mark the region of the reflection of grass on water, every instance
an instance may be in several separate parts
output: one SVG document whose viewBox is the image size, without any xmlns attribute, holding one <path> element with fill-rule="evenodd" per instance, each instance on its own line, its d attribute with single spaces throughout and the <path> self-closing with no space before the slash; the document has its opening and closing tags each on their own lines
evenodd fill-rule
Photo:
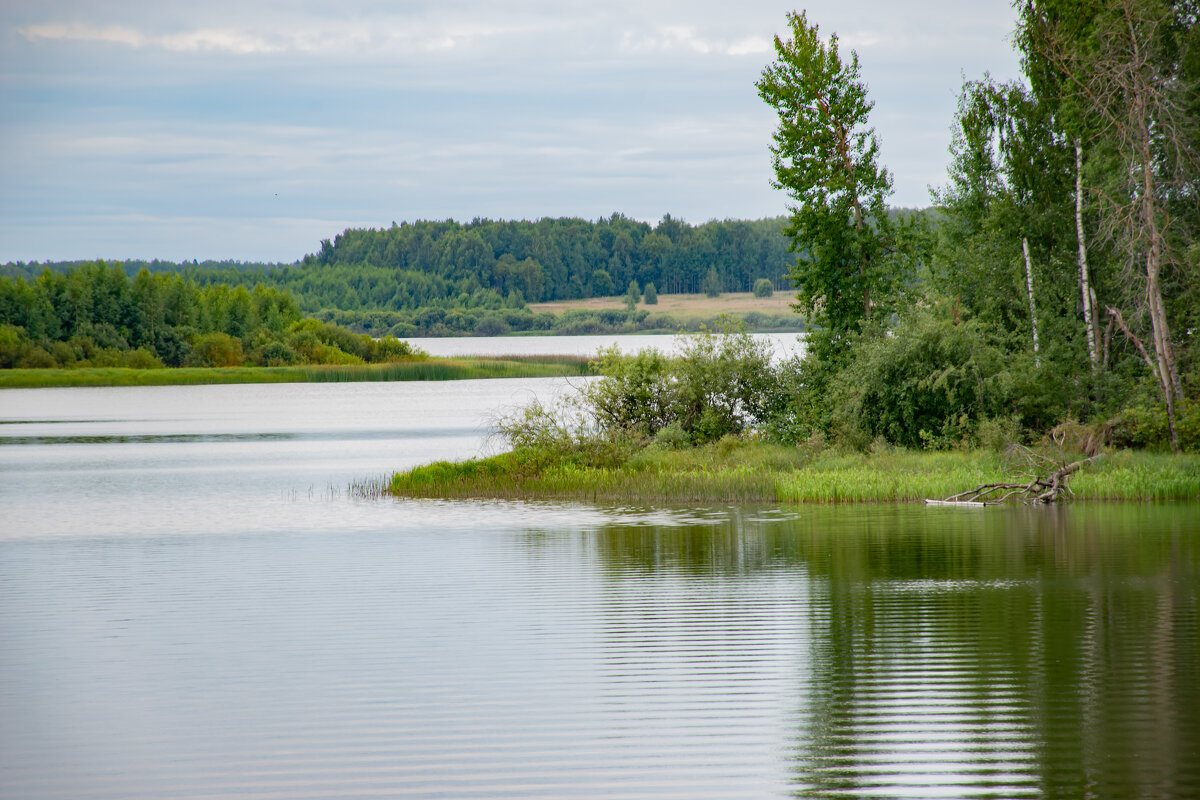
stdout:
<svg viewBox="0 0 1200 800">
<path fill-rule="evenodd" d="M 864 454 L 828 450 L 816 451 L 729 439 L 699 448 L 680 450 L 646 447 L 626 457 L 612 454 L 600 459 L 525 449 L 463 462 L 438 462 L 394 475 L 389 491 L 395 495 L 446 498 L 564 499 L 634 503 L 706 502 L 837 503 L 912 501 L 943 497 L 983 483 L 1011 480 L 1015 474 L 1003 455 L 989 450 L 934 452 L 894 450 Z M 1167 500 L 1200 499 L 1200 457 L 1120 452 L 1096 464 L 1075 478 L 1071 485 L 1079 500 Z"/>
<path fill-rule="evenodd" d="M 381 364 L 211 368 L 193 367 L 146 369 L 120 368 L 42 369 L 0 369 L 0 388 L 27 388 L 83 386 L 185 385 L 255 383 L 410 381 L 440 381 L 464 379 L 574 376 L 588 374 L 588 358 L 575 356 L 507 356 L 499 358 L 482 357 L 445 359 L 434 358 Z"/>
</svg>

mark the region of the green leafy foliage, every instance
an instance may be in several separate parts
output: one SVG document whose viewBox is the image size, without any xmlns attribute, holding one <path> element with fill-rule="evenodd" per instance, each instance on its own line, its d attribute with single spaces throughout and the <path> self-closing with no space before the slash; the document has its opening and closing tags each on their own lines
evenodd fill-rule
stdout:
<svg viewBox="0 0 1200 800">
<path fill-rule="evenodd" d="M 891 310 L 895 289 L 905 276 L 904 262 L 891 257 L 891 227 L 884 202 L 891 189 L 890 175 L 877 164 L 878 144 L 868 119 L 872 106 L 861 78 L 857 54 L 852 51 L 848 60 L 843 59 L 836 34 L 825 40 L 804 13 L 788 15 L 789 38 L 775 37 L 775 61 L 764 69 L 756 86 L 760 95 L 777 113 L 779 122 L 771 149 L 776 187 L 785 190 L 792 202 L 791 217 L 784 230 L 795 252 L 802 253 L 790 272 L 800 309 L 823 329 L 809 343 L 819 359 L 837 359 L 845 352 L 849 335 L 860 330 L 864 321 Z"/>
<path fill-rule="evenodd" d="M 409 345 L 389 336 L 378 341 L 317 319 L 302 319 L 296 301 L 285 291 L 260 285 L 251 287 L 216 284 L 201 287 L 179 275 L 140 272 L 131 280 L 119 265 L 86 264 L 66 273 L 47 271 L 33 281 L 0 277 L 0 368 L 39 367 L 131 367 L 140 368 L 192 366 L 223 367 L 243 365 L 342 364 L 401 360 L 417 355 Z"/>
<path fill-rule="evenodd" d="M 775 372 L 767 345 L 743 333 L 712 334 L 707 332 L 680 338 L 680 355 L 672 358 L 652 348 L 627 357 L 615 349 L 601 350 L 596 367 L 603 378 L 581 389 L 579 413 L 602 431 L 624 431 L 645 441 L 657 437 L 667 441 L 707 442 L 762 427 L 779 408 L 780 400 Z"/>
<path fill-rule="evenodd" d="M 1004 346 L 987 327 L 977 322 L 957 321 L 945 314 L 917 313 L 903 317 L 897 326 L 886 335 L 862 337 L 854 347 L 848 366 L 836 376 L 831 394 L 834 401 L 833 425 L 845 438 L 862 446 L 880 437 L 893 444 L 909 447 L 944 447 L 964 442 L 974 436 L 983 421 L 1010 413 L 1014 396 L 1012 381 L 1007 372 L 1009 364 Z"/>
</svg>

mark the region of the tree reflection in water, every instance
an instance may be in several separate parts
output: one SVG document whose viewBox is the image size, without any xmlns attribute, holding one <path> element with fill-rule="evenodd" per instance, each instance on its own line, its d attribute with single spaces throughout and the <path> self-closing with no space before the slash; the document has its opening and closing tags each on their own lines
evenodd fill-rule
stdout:
<svg viewBox="0 0 1200 800">
<path fill-rule="evenodd" d="M 913 506 L 807 507 L 774 516 L 743 509 L 697 524 L 606 527 L 591 534 L 601 563 L 611 579 L 611 634 L 625 662 L 629 635 L 670 637 L 682 615 L 703 623 L 704 635 L 675 644 L 674 661 L 721 685 L 737 680 L 767 694 L 782 691 L 756 665 L 787 657 L 800 684 L 786 690 L 797 706 L 788 715 L 793 792 L 798 796 L 881 797 L 1186 797 L 1200 793 L 1200 709 L 1197 596 L 1200 585 L 1200 509 L 1193 505 L 1079 505 L 1045 509 L 929 509 Z M 794 593 L 740 594 L 742 613 L 727 588 L 781 572 L 794 577 Z M 674 587 L 637 600 L 633 587 L 644 581 L 674 581 Z M 719 617 L 705 604 L 705 598 L 722 597 Z M 739 629 L 745 634 L 727 641 L 717 632 Z M 760 613 L 761 603 L 775 604 L 773 616 Z M 665 639 L 646 646 L 666 649 Z"/>
</svg>

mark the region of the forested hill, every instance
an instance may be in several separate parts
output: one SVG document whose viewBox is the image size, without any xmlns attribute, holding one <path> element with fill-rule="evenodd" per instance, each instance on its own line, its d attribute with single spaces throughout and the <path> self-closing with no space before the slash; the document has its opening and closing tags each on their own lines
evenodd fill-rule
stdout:
<svg viewBox="0 0 1200 800">
<path fill-rule="evenodd" d="M 291 291 L 304 311 L 397 311 L 431 307 L 452 308 L 520 307 L 526 302 L 624 294 L 630 282 L 654 284 L 659 294 L 699 292 L 711 269 L 723 291 L 749 291 L 757 278 L 769 278 L 778 290 L 788 288 L 785 276 L 795 259 L 782 232 L 783 217 L 751 221 L 725 220 L 692 225 L 667 216 L 654 226 L 616 214 L 594 222 L 573 218 L 547 218 L 536 221 L 411 221 L 381 229 L 348 229 L 296 263 L 287 265 L 247 264 L 236 262 L 124 262 L 130 276 L 141 270 L 178 272 L 201 285 L 221 283 L 251 287 L 258 283 Z M 10 264 L 0 269 L 8 276 L 34 278 L 47 268 L 57 271 L 76 266 L 75 262 L 55 264 Z"/>
<path fill-rule="evenodd" d="M 712 221 L 695 227 L 666 215 L 655 227 L 616 214 L 593 223 L 577 218 L 543 219 L 537 222 L 475 220 L 470 223 L 440 222 L 405 223 L 381 230 L 348 230 L 302 261 L 305 266 L 376 266 L 425 274 L 458 286 L 491 289 L 506 297 L 515 290 L 528 302 L 621 294 L 632 280 L 642 287 L 652 282 L 660 293 L 699 292 L 710 269 L 715 271 L 723 291 L 749 291 L 757 278 L 769 278 L 780 288 L 794 258 L 788 251 L 788 241 L 781 233 L 783 218 L 748 221 Z"/>
</svg>

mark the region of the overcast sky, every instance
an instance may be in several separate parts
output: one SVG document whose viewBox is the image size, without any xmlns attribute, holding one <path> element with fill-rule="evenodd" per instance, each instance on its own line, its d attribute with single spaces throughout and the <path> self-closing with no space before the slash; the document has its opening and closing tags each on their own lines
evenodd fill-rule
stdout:
<svg viewBox="0 0 1200 800">
<path fill-rule="evenodd" d="M 3 0 L 0 4 L 0 261 L 92 258 L 295 260 L 349 226 L 381 226 L 412 219 L 532 219 L 572 215 L 592 219 L 618 212 L 653 223 L 667 213 L 693 223 L 729 218 L 758 218 L 786 213 L 786 197 L 769 186 L 773 112 L 758 99 L 753 83 L 772 56 L 771 39 L 795 4 L 757 0 L 485 2 L 478 0 L 203 0 Z M 1007 0 L 920 0 L 916 2 L 819 0 L 807 4 L 809 18 L 857 52 L 876 107 L 871 120 L 882 142 L 882 161 L 896 177 L 892 205 L 927 206 L 929 186 L 943 183 L 952 116 L 963 76 L 1017 77 L 1019 64 L 1010 42 L 1014 16 Z"/>
</svg>

